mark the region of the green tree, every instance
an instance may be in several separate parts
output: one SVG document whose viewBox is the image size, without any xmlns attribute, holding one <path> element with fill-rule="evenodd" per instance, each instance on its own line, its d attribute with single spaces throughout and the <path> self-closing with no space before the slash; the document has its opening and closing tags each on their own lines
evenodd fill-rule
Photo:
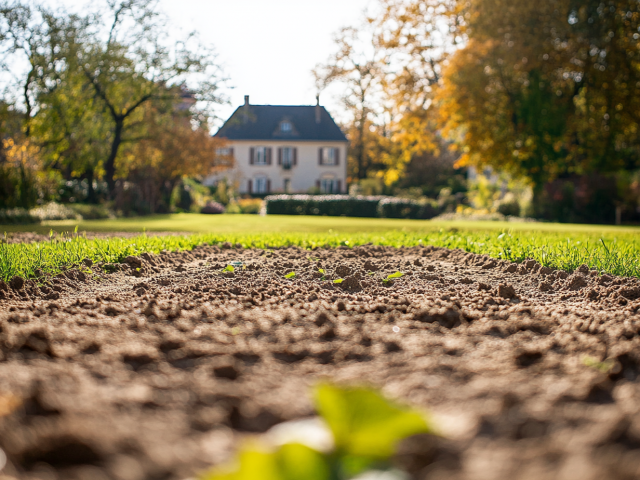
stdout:
<svg viewBox="0 0 640 480">
<path fill-rule="evenodd" d="M 165 20 L 156 13 L 154 0 L 125 0 L 109 3 L 108 13 L 101 18 L 109 18 L 109 23 L 100 25 L 107 39 L 103 41 L 99 34 L 95 34 L 90 44 L 78 53 L 78 64 L 96 95 L 102 101 L 111 120 L 110 149 L 104 161 L 104 177 L 112 194 L 115 189 L 118 156 L 123 144 L 135 142 L 145 138 L 145 125 L 141 107 L 149 103 L 154 103 L 156 112 L 173 115 L 184 101 L 183 90 L 169 87 L 186 84 L 194 99 L 208 105 L 220 103 L 224 100 L 219 94 L 221 75 L 212 50 L 201 45 L 194 33 L 182 41 L 171 44 L 166 34 L 168 30 Z M 181 113 L 190 115 L 189 108 Z"/>
<path fill-rule="evenodd" d="M 453 56 L 444 74 L 444 85 L 439 94 L 441 119 L 448 133 L 457 139 L 465 154 L 464 162 L 480 166 L 489 165 L 529 178 L 538 193 L 545 183 L 563 175 L 594 172 L 607 173 L 638 168 L 640 157 L 640 101 L 634 92 L 640 85 L 640 53 L 639 44 L 640 10 L 637 2 L 626 0 L 601 1 L 547 0 L 536 2 L 497 0 L 474 0 L 467 3 L 462 31 L 469 38 L 464 47 Z"/>
</svg>

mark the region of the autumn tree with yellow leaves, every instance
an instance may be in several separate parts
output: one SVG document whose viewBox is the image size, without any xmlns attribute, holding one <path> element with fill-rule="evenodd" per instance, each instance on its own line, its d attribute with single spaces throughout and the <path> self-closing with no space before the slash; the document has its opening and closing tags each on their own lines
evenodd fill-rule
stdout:
<svg viewBox="0 0 640 480">
<path fill-rule="evenodd" d="M 374 80 L 381 90 L 377 105 L 369 105 L 369 111 L 384 110 L 385 123 L 372 116 L 373 131 L 383 135 L 385 148 L 369 163 L 371 168 L 391 182 L 402 177 L 409 162 L 424 155 L 437 155 L 445 149 L 453 149 L 460 156 L 457 166 L 489 167 L 527 181 L 539 194 L 544 186 L 557 179 L 631 172 L 640 168 L 640 83 L 640 4 L 634 0 L 542 0 L 535 2 L 520 0 L 381 0 L 362 28 L 372 32 L 373 44 L 380 59 Z"/>
<path fill-rule="evenodd" d="M 472 165 L 489 166 L 529 179 L 538 192 L 546 182 L 567 174 L 609 173 L 640 168 L 640 99 L 636 93 L 640 86 L 640 7 L 638 2 L 627 0 L 596 1 L 546 0 L 535 2 L 507 0 L 471 0 L 465 3 L 463 31 L 467 43 L 449 60 L 438 96 L 440 118 L 447 134 L 456 139 L 464 153 L 462 162 Z"/>
</svg>

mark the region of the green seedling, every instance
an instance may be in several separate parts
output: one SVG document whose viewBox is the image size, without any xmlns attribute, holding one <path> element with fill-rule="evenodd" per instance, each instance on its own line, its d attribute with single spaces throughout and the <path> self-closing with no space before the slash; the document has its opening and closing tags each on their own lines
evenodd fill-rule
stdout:
<svg viewBox="0 0 640 480">
<path fill-rule="evenodd" d="M 338 279 L 333 280 L 334 285 L 335 284 L 339 284 L 343 282 L 345 280 L 340 278 Z"/>
<path fill-rule="evenodd" d="M 285 278 L 290 279 L 291 279 L 295 278 L 296 274 L 295 272 L 291 272 L 287 274 L 286 273 Z"/>
<path fill-rule="evenodd" d="M 235 272 L 235 268 L 231 265 L 227 265 L 222 271 L 223 272 Z"/>
<path fill-rule="evenodd" d="M 389 275 L 384 279 L 383 280 L 382 279 L 383 283 L 387 284 L 391 282 L 395 279 L 400 278 L 405 275 L 401 272 L 398 271 L 394 273 Z"/>
<path fill-rule="evenodd" d="M 588 367 L 593 368 L 603 373 L 607 373 L 613 369 L 616 363 L 614 359 L 607 359 L 601 362 L 592 357 L 586 356 L 582 360 L 583 364 Z"/>
<path fill-rule="evenodd" d="M 320 268 L 319 270 L 318 268 L 318 271 L 321 275 L 322 273 L 321 281 L 325 281 L 326 280 L 326 276 L 325 275 L 326 271 L 324 269 Z"/>
</svg>

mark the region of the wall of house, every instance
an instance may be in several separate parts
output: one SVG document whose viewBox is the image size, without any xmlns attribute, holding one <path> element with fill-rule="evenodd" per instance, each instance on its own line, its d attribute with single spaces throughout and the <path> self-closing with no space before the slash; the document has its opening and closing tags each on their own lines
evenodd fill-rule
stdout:
<svg viewBox="0 0 640 480">
<path fill-rule="evenodd" d="M 306 193 L 317 185 L 317 180 L 326 179 L 340 180 L 341 193 L 347 193 L 346 176 L 347 142 L 316 142 L 308 141 L 304 142 L 274 141 L 229 141 L 227 145 L 233 149 L 235 163 L 233 171 L 222 173 L 208 178 L 205 184 L 213 184 L 221 178 L 225 177 L 237 184 L 239 193 L 243 194 L 248 193 L 248 180 L 261 176 L 266 177 L 270 182 L 271 193 L 284 193 L 285 179 L 290 179 L 290 193 Z M 272 158 L 271 165 L 250 165 L 250 147 L 272 147 Z M 278 164 L 278 150 L 282 147 L 297 147 L 297 165 L 293 166 L 288 171 Z M 319 147 L 330 147 L 339 148 L 339 165 L 319 165 L 318 158 L 318 151 Z"/>
</svg>

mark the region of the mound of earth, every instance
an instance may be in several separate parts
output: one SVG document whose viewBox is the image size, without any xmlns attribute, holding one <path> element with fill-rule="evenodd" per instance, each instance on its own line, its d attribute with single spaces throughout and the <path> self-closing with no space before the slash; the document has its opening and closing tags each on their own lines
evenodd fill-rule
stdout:
<svg viewBox="0 0 640 480">
<path fill-rule="evenodd" d="M 396 461 L 416 479 L 640 479 L 640 280 L 600 275 L 584 266 L 571 274 L 542 267 L 532 260 L 517 265 L 459 251 L 427 247 L 397 249 L 373 246 L 306 251 L 294 248 L 269 251 L 228 248 L 201 247 L 189 252 L 131 257 L 104 275 L 100 264 L 71 270 L 39 284 L 19 279 L 0 283 L 0 444 L 7 457 L 2 479 L 58 480 L 103 480 L 184 479 L 227 459 L 244 436 L 264 432 L 283 422 L 314 416 L 309 387 L 322 378 L 349 384 L 372 383 L 388 395 L 428 411 L 442 436 L 418 436 L 402 443 Z M 221 272 L 230 262 L 243 262 L 234 272 Z M 381 280 L 399 270 L 405 276 L 386 282 Z M 344 278 L 339 285 L 324 279 Z"/>
</svg>

